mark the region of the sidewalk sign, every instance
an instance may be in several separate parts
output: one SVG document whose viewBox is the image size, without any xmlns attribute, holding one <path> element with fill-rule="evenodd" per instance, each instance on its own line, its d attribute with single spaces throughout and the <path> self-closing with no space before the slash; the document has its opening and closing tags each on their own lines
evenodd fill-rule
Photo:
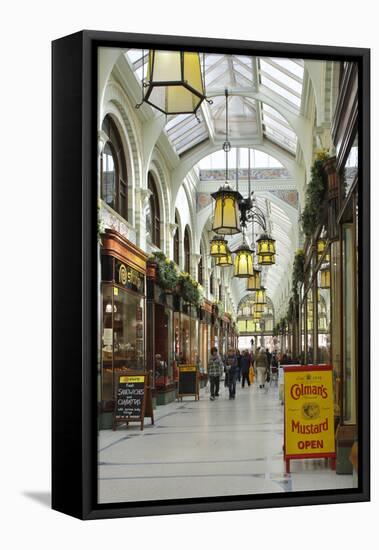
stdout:
<svg viewBox="0 0 379 550">
<path fill-rule="evenodd" d="M 195 400 L 199 400 L 199 374 L 198 369 L 196 365 L 179 365 L 179 371 L 178 388 L 177 399 L 182 401 L 183 396 L 195 396 Z"/>
<path fill-rule="evenodd" d="M 113 430 L 115 430 L 118 423 L 124 423 L 128 426 L 130 422 L 141 422 L 141 430 L 143 430 L 145 416 L 150 417 L 152 425 L 154 422 L 151 391 L 149 384 L 149 376 L 146 372 L 136 371 L 127 371 L 129 372 L 119 373 L 117 381 L 115 401 L 115 406 L 113 422 Z"/>
<path fill-rule="evenodd" d="M 284 459 L 286 463 L 286 472 L 290 473 L 290 459 L 322 458 L 331 459 L 331 465 L 334 470 L 336 457 L 335 448 L 334 425 L 333 390 L 332 365 L 317 365 L 297 366 L 284 366 Z"/>
</svg>

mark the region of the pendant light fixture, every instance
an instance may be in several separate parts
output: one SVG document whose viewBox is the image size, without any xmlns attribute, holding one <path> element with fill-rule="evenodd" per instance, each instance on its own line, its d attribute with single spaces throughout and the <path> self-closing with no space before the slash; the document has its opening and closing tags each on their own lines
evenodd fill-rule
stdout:
<svg viewBox="0 0 379 550">
<path fill-rule="evenodd" d="M 264 306 L 267 302 L 266 295 L 266 289 L 263 287 L 261 287 L 255 294 L 255 303 L 258 304 L 264 304 Z"/>
<path fill-rule="evenodd" d="M 253 275 L 251 276 L 247 279 L 247 283 L 246 290 L 251 291 L 255 291 L 260 289 L 261 285 L 261 270 L 257 269 L 258 268 L 253 267 Z"/>
<path fill-rule="evenodd" d="M 226 254 L 215 258 L 215 265 L 219 267 L 229 267 L 233 265 L 232 256 L 230 250 L 227 248 Z"/>
<path fill-rule="evenodd" d="M 258 240 L 257 241 L 257 254 L 263 256 L 275 256 L 276 252 L 275 240 L 270 237 L 266 234 L 262 234 Z"/>
<path fill-rule="evenodd" d="M 240 220 L 238 203 L 242 198 L 239 192 L 232 189 L 229 184 L 229 178 L 228 157 L 231 147 L 229 140 L 228 125 L 228 89 L 225 90 L 226 112 L 226 139 L 223 145 L 223 149 L 225 153 L 225 185 L 211 195 L 215 200 L 214 216 L 213 220 L 212 229 L 215 233 L 222 235 L 232 235 L 240 232 Z"/>
<path fill-rule="evenodd" d="M 222 236 L 215 236 L 210 242 L 210 256 L 211 256 L 216 258 L 221 257 L 226 255 L 228 250 L 228 244 L 224 237 Z"/>
<path fill-rule="evenodd" d="M 158 50 L 149 50 L 146 81 L 142 72 L 142 102 L 135 106 L 139 108 L 144 102 L 149 104 L 166 115 L 195 114 L 199 108 L 204 99 L 211 103 L 205 96 L 205 88 L 204 77 L 202 73 L 199 53 L 193 52 Z M 144 72 L 144 51 L 142 51 L 142 69 Z"/>
<path fill-rule="evenodd" d="M 254 303 L 253 308 L 253 312 L 256 313 L 264 313 L 265 308 L 265 304 L 259 303 Z"/>
<path fill-rule="evenodd" d="M 236 255 L 234 263 L 234 276 L 238 278 L 247 278 L 253 275 L 253 252 L 250 248 L 245 239 L 245 235 L 243 231 L 243 241 L 240 247 L 235 250 Z"/>
<path fill-rule="evenodd" d="M 274 265 L 276 261 L 276 259 L 275 255 L 265 254 L 257 254 L 257 261 L 258 265 L 263 266 L 267 266 Z"/>
</svg>

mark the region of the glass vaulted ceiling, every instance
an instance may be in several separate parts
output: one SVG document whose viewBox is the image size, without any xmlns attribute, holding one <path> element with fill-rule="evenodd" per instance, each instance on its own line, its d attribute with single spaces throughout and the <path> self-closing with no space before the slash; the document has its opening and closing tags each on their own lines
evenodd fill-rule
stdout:
<svg viewBox="0 0 379 550">
<path fill-rule="evenodd" d="M 229 107 L 230 137 L 233 147 L 233 140 L 259 140 L 263 137 L 279 146 L 292 155 L 296 155 L 297 145 L 296 134 L 283 116 L 275 107 L 275 101 L 294 114 L 300 114 L 303 89 L 304 63 L 299 59 L 273 58 L 215 54 L 200 54 L 205 67 L 206 94 L 214 101 L 212 105 L 204 102 L 198 112 L 199 121 L 192 115 L 179 115 L 168 117 L 165 131 L 178 155 L 182 155 L 197 145 L 209 139 L 222 141 L 225 135 L 225 103 L 224 92 L 227 87 L 230 94 Z M 134 71 L 139 84 L 147 69 L 148 50 L 129 49 L 125 54 Z M 268 92 L 273 100 L 270 105 L 258 99 L 257 92 L 264 94 Z"/>
</svg>

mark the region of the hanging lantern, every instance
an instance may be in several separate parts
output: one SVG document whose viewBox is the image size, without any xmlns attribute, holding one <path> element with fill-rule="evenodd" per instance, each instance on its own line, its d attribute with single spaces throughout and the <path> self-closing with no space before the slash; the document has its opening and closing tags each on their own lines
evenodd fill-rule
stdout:
<svg viewBox="0 0 379 550">
<path fill-rule="evenodd" d="M 276 261 L 275 255 L 267 254 L 258 254 L 257 257 L 257 261 L 259 265 L 264 266 L 274 265 Z"/>
<path fill-rule="evenodd" d="M 320 288 L 325 289 L 329 289 L 330 287 L 330 277 L 331 279 L 330 272 L 330 268 L 320 269 Z"/>
<path fill-rule="evenodd" d="M 252 320 L 255 322 L 257 322 L 261 320 L 262 314 L 261 312 L 254 312 L 252 316 Z"/>
<path fill-rule="evenodd" d="M 265 304 L 267 303 L 266 294 L 266 289 L 263 287 L 260 288 L 260 289 L 256 291 L 255 296 L 255 304 Z"/>
<path fill-rule="evenodd" d="M 253 310 L 254 312 L 263 313 L 265 309 L 265 304 L 259 303 L 254 303 L 253 308 Z"/>
<path fill-rule="evenodd" d="M 240 225 L 240 220 L 238 202 L 242 197 L 240 193 L 232 189 L 227 185 L 223 186 L 217 192 L 210 194 L 215 200 L 214 218 L 213 219 L 212 229 L 215 233 L 223 235 L 232 235 L 241 232 Z"/>
<path fill-rule="evenodd" d="M 205 93 L 199 54 L 195 52 L 184 52 L 172 51 L 150 50 L 149 53 L 147 75 L 146 81 L 143 84 L 143 101 L 149 104 L 167 115 L 187 114 L 196 113 L 202 102 L 205 98 Z"/>
<path fill-rule="evenodd" d="M 260 322 L 253 322 L 253 332 L 258 333 L 256 332 L 261 332 L 262 330 Z"/>
<path fill-rule="evenodd" d="M 275 243 L 277 242 L 266 234 L 264 234 L 260 236 L 260 237 L 257 241 L 257 251 L 258 255 L 265 256 L 274 256 L 276 253 L 276 248 Z"/>
<path fill-rule="evenodd" d="M 226 254 L 222 256 L 216 257 L 216 260 L 215 265 L 219 267 L 229 267 L 233 265 L 232 257 L 231 253 L 227 247 L 227 252 Z"/>
<path fill-rule="evenodd" d="M 224 237 L 215 236 L 210 242 L 210 255 L 213 257 L 218 257 L 225 256 L 227 253 L 228 249 L 227 242 L 224 238 Z"/>
<path fill-rule="evenodd" d="M 247 283 L 246 290 L 251 291 L 255 291 L 260 289 L 261 285 L 261 271 L 257 269 L 253 268 L 253 275 L 251 276 L 247 279 Z"/>
<path fill-rule="evenodd" d="M 243 242 L 241 246 L 235 251 L 236 254 L 234 268 L 234 276 L 240 278 L 247 278 L 253 275 L 253 256 L 252 251 L 246 243 L 247 242 Z"/>
</svg>

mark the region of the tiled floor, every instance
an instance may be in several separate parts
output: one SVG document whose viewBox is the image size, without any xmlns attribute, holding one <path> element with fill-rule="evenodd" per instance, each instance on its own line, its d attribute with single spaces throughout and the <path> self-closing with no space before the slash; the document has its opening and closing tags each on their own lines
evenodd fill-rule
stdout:
<svg viewBox="0 0 379 550">
<path fill-rule="evenodd" d="M 279 402 L 276 387 L 261 390 L 255 386 L 242 388 L 237 384 L 236 400 L 229 400 L 227 390 L 223 387 L 220 397 L 211 403 L 207 390 L 202 390 L 200 401 L 189 398 L 160 407 L 154 411 L 155 425 L 150 425 L 150 419 L 146 419 L 144 431 L 140 431 L 139 424 L 131 424 L 127 430 L 122 426 L 115 432 L 108 430 L 101 431 L 99 437 L 99 503 L 209 496 L 236 495 L 311 490 L 349 488 L 353 487 L 353 475 L 338 475 L 327 467 L 324 460 L 291 461 L 291 474 L 285 474 L 282 452 L 283 436 L 283 408 Z"/>
</svg>

